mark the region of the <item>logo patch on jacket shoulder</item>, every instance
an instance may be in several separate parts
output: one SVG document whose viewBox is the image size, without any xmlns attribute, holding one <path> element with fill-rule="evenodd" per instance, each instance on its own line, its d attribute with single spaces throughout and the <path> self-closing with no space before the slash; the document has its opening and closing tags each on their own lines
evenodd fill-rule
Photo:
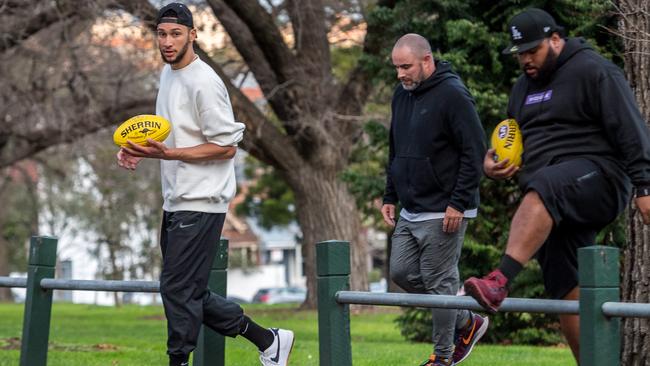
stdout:
<svg viewBox="0 0 650 366">
<path fill-rule="evenodd" d="M 552 97 L 552 90 L 546 90 L 548 91 L 538 92 L 540 93 L 529 94 L 526 98 L 525 105 L 528 105 L 535 104 L 547 101 L 551 99 Z"/>
</svg>

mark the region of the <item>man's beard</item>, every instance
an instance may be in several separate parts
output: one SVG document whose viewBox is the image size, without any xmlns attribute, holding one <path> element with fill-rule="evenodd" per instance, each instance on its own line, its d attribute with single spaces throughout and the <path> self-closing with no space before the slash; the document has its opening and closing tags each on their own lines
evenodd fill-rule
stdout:
<svg viewBox="0 0 650 366">
<path fill-rule="evenodd" d="M 533 81 L 540 84 L 546 84 L 551 78 L 557 67 L 557 63 L 558 55 L 550 46 L 547 55 L 543 63 L 539 68 L 535 77 L 532 77 L 525 73 L 528 78 Z"/>
<path fill-rule="evenodd" d="M 163 61 L 164 62 L 172 65 L 177 63 L 183 58 L 187 51 L 190 43 L 189 40 L 189 35 L 187 41 L 177 55 L 173 60 L 169 61 L 166 59 L 162 50 L 159 50 Z"/>
<path fill-rule="evenodd" d="M 425 79 L 424 74 L 424 70 L 420 70 L 419 75 L 418 73 L 417 79 L 412 79 L 410 85 L 406 85 L 403 81 L 402 84 L 404 90 L 411 91 L 416 89 L 422 82 Z"/>
</svg>

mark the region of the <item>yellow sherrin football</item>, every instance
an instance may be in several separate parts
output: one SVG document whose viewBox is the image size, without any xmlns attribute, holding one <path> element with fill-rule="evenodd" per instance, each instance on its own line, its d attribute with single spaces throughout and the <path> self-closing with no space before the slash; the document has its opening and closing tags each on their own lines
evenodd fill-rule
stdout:
<svg viewBox="0 0 650 366">
<path fill-rule="evenodd" d="M 132 117 L 121 124 L 115 131 L 113 137 L 114 143 L 119 146 L 128 146 L 127 140 L 139 145 L 146 146 L 148 138 L 161 142 L 165 140 L 171 131 L 171 123 L 163 117 L 156 115 L 147 115 L 146 114 Z"/>
<path fill-rule="evenodd" d="M 521 166 L 523 149 L 523 138 L 518 125 L 514 119 L 506 119 L 498 124 L 493 131 L 491 138 L 491 144 L 495 151 L 495 155 L 494 157 L 497 162 L 508 158 L 509 160 L 508 166 L 514 165 Z"/>
</svg>

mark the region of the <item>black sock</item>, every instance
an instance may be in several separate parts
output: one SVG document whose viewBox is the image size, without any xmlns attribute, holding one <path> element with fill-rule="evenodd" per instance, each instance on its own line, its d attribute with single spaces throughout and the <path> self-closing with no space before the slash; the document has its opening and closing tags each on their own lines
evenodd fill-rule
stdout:
<svg viewBox="0 0 650 366">
<path fill-rule="evenodd" d="M 264 351 L 270 347 L 274 340 L 274 333 L 268 329 L 262 327 L 257 324 L 251 319 L 248 316 L 244 315 L 244 319 L 241 324 L 239 334 L 250 341 L 257 346 L 260 351 Z"/>
<path fill-rule="evenodd" d="M 506 254 L 504 254 L 499 265 L 499 269 L 504 275 L 508 280 L 509 283 L 516 277 L 523 268 L 523 265 L 510 256 Z"/>
</svg>

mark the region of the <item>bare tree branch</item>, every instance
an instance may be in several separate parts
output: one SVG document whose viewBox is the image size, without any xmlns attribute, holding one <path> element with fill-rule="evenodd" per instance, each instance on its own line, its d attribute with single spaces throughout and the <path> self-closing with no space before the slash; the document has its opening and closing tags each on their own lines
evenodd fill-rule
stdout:
<svg viewBox="0 0 650 366">
<path fill-rule="evenodd" d="M 256 77 L 257 82 L 263 90 L 268 90 L 278 84 L 278 79 L 274 71 L 269 63 L 266 59 L 264 54 L 258 45 L 251 31 L 245 23 L 238 17 L 236 13 L 221 0 L 207 0 L 207 2 L 231 38 L 233 43 L 244 60 L 249 66 Z"/>
<path fill-rule="evenodd" d="M 233 43 L 253 72 L 266 98 L 287 134 L 293 137 L 299 150 L 308 151 L 314 147 L 313 141 L 318 139 L 310 134 L 314 131 L 303 116 L 316 114 L 319 108 L 314 108 L 316 100 L 325 103 L 320 97 L 310 100 L 300 97 L 314 91 L 320 80 L 305 72 L 305 65 L 297 60 L 285 43 L 278 27 L 263 7 L 256 2 L 209 0 L 215 14 L 229 34 Z"/>
<path fill-rule="evenodd" d="M 5 144 L 0 145 L 0 169 L 16 162 L 33 155 L 49 147 L 63 143 L 73 142 L 88 134 L 114 124 L 116 120 L 124 120 L 147 109 L 152 110 L 155 103 L 153 96 L 152 97 L 138 100 L 132 100 L 125 102 L 116 110 L 114 106 L 110 106 L 103 110 L 91 114 L 86 118 L 83 126 L 79 126 L 62 133 L 59 125 L 51 125 L 47 128 L 40 130 L 31 130 L 25 134 L 16 134 L 8 135 Z"/>
<path fill-rule="evenodd" d="M 365 103 L 369 95 L 368 91 L 371 87 L 371 80 L 370 76 L 365 69 L 363 64 L 359 63 L 350 74 L 348 81 L 342 89 L 337 102 L 337 109 L 338 113 L 346 115 L 357 115 L 361 113 L 360 109 Z M 383 47 L 390 47 L 381 37 L 382 30 L 376 25 L 371 23 L 368 27 L 367 33 L 364 41 L 363 54 L 378 54 Z M 396 5 L 396 0 L 379 0 L 376 6 L 381 7 L 392 8 Z"/>
<path fill-rule="evenodd" d="M 297 107 L 293 105 L 293 99 L 287 96 L 288 89 L 286 86 L 292 84 L 292 82 L 279 82 L 280 78 L 276 73 L 272 66 L 267 60 L 265 55 L 259 46 L 251 30 L 238 16 L 234 11 L 221 0 L 209 0 L 207 1 L 215 14 L 230 36 L 233 44 L 253 73 L 267 100 L 280 120 L 284 121 L 296 119 L 298 114 L 296 112 Z"/>
<path fill-rule="evenodd" d="M 246 24 L 266 59 L 273 69 L 279 82 L 281 83 L 297 77 L 296 72 L 300 70 L 295 69 L 295 58 L 285 43 L 281 34 L 273 19 L 260 4 L 256 1 L 224 0 L 224 3 Z"/>
<path fill-rule="evenodd" d="M 3 4 L 8 14 L 18 16 L 24 24 L 19 27 L 12 22 L 2 22 L 0 26 L 0 53 L 14 47 L 38 32 L 66 19 L 71 22 L 70 18 L 79 16 L 79 12 L 84 7 L 75 7 L 65 6 L 67 2 L 62 2 L 61 7 L 57 7 L 57 3 L 37 4 L 30 13 L 24 12 L 18 12 L 22 7 L 18 4 L 9 1 L 7 4 Z M 26 19 L 23 18 L 28 15 Z"/>
<path fill-rule="evenodd" d="M 221 67 L 208 56 L 198 45 L 195 49 L 200 58 L 210 65 L 223 80 L 229 92 L 234 109 L 237 116 L 242 122 L 246 124 L 247 130 L 244 140 L 242 144 L 247 151 L 260 160 L 274 166 L 288 168 L 300 160 L 299 155 L 293 146 L 289 137 L 285 135 L 269 121 L 267 117 L 237 88 L 232 83 Z"/>
</svg>

